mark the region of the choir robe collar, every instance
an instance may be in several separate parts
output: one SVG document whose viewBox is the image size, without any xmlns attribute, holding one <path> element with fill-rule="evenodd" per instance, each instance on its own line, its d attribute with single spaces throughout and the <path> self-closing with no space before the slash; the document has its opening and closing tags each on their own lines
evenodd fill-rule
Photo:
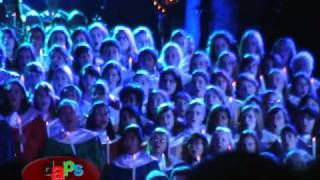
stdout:
<svg viewBox="0 0 320 180">
<path fill-rule="evenodd" d="M 120 155 L 117 159 L 114 160 L 114 165 L 121 168 L 125 168 L 129 169 L 134 168 L 138 168 L 143 166 L 153 161 L 157 161 L 157 159 L 155 157 L 151 156 L 145 152 L 143 151 L 139 151 L 141 152 L 136 153 L 136 158 L 134 161 L 133 155 L 129 154 Z"/>
<path fill-rule="evenodd" d="M 80 144 L 85 142 L 93 138 L 97 137 L 97 134 L 94 132 L 86 129 L 80 128 L 77 129 L 77 130 L 70 132 L 69 131 L 69 135 L 64 131 L 60 133 L 60 134 L 52 138 L 58 142 L 66 144 Z"/>
<path fill-rule="evenodd" d="M 24 114 L 20 115 L 16 112 L 14 112 L 10 115 L 7 117 L 7 121 L 10 127 L 14 128 L 18 128 L 19 126 L 17 119 L 20 117 L 22 125 L 23 126 L 27 125 L 28 124 L 36 118 L 39 114 L 39 112 L 33 108 L 29 108 Z"/>
</svg>

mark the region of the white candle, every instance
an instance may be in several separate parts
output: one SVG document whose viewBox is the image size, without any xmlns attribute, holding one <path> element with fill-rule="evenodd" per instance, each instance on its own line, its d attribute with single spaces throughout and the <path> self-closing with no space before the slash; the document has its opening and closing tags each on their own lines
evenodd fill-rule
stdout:
<svg viewBox="0 0 320 180">
<path fill-rule="evenodd" d="M 20 117 L 18 117 L 17 120 L 19 131 L 19 139 L 20 143 L 19 141 L 20 152 L 23 153 L 24 153 L 24 147 L 23 140 L 22 141 L 23 137 L 22 123 Z"/>
<path fill-rule="evenodd" d="M 133 158 L 132 169 L 133 167 L 132 176 L 132 180 L 135 180 L 136 178 L 136 169 L 135 164 L 136 158 L 136 154 L 133 154 Z"/>
<path fill-rule="evenodd" d="M 106 138 L 106 144 L 107 148 L 106 146 L 107 155 L 106 153 L 107 159 L 107 163 L 109 166 L 110 162 L 110 140 L 108 136 Z"/>
<path fill-rule="evenodd" d="M 76 150 L 74 145 L 70 136 L 70 133 L 68 132 L 66 132 L 67 137 L 71 147 L 73 154 L 74 155 L 76 155 Z"/>
<path fill-rule="evenodd" d="M 204 135 L 206 134 L 206 130 L 204 128 L 201 130 L 201 134 Z"/>
<path fill-rule="evenodd" d="M 50 122 L 46 121 L 46 126 L 47 136 L 50 137 L 49 123 Z"/>
<path fill-rule="evenodd" d="M 129 70 L 132 70 L 133 65 L 133 61 L 132 57 L 129 57 Z"/>
<path fill-rule="evenodd" d="M 201 156 L 199 155 L 195 157 L 197 158 L 196 159 L 199 164 L 201 160 Z"/>
<path fill-rule="evenodd" d="M 229 97 L 229 103 L 231 104 L 233 101 L 233 97 Z"/>
<path fill-rule="evenodd" d="M 17 28 L 16 17 L 17 16 L 15 12 L 14 11 L 12 15 L 13 19 L 13 24 L 14 28 Z"/>
<path fill-rule="evenodd" d="M 316 148 L 317 144 L 316 145 L 317 141 L 316 143 L 316 137 L 313 137 L 312 140 L 312 154 L 315 160 L 317 157 L 317 146 Z"/>
</svg>

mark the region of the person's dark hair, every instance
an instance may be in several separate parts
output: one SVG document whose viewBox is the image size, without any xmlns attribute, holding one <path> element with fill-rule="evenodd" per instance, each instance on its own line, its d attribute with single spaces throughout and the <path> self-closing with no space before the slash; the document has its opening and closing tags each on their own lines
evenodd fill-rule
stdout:
<svg viewBox="0 0 320 180">
<path fill-rule="evenodd" d="M 130 133 L 132 133 L 136 135 L 139 141 L 139 146 L 141 145 L 144 139 L 144 135 L 142 129 L 140 128 L 142 127 L 137 124 L 132 123 L 132 124 L 127 125 L 123 130 L 121 141 L 123 142 L 121 143 L 122 145 L 124 140 L 125 140 L 127 135 Z"/>
<path fill-rule="evenodd" d="M 138 59 L 137 64 L 138 67 L 136 68 L 140 69 L 141 68 L 141 64 L 143 59 L 142 57 L 146 55 L 150 55 L 152 56 L 152 60 L 154 60 L 154 64 L 156 65 L 158 58 L 158 51 L 156 49 L 149 47 L 145 47 L 141 49 L 138 54 L 137 59 Z"/>
<path fill-rule="evenodd" d="M 76 94 L 79 101 L 82 95 L 82 92 L 78 86 L 74 85 L 69 85 L 65 87 L 64 87 L 62 91 L 61 90 L 60 99 L 62 100 L 70 97 L 66 96 L 69 94 L 66 94 L 70 91 L 72 91 L 76 92 Z"/>
<path fill-rule="evenodd" d="M 102 69 L 102 73 L 101 74 L 103 75 L 101 75 L 104 80 L 107 75 L 107 73 L 110 69 L 114 69 L 112 68 L 116 69 L 117 72 L 119 77 L 120 78 L 118 83 L 116 84 L 119 85 L 120 85 L 122 81 L 121 65 L 118 61 L 114 60 L 109 60 L 111 61 L 106 62 L 103 67 Z"/>
<path fill-rule="evenodd" d="M 255 140 L 256 152 L 255 150 L 254 154 L 258 154 L 260 153 L 260 149 L 261 145 L 260 144 L 260 140 L 258 136 L 254 131 L 250 130 L 245 130 L 241 132 L 238 144 L 238 151 L 246 153 L 246 152 L 245 148 L 244 143 L 245 138 L 250 137 Z"/>
<path fill-rule="evenodd" d="M 167 92 L 163 90 L 159 89 L 154 89 L 150 91 L 149 94 L 146 106 L 147 111 L 146 113 L 146 117 L 151 120 L 154 120 L 155 119 L 155 115 L 156 115 L 154 110 L 151 107 L 151 105 L 152 97 L 156 95 L 159 95 L 163 97 L 165 102 L 169 101 L 169 98 Z"/>
<path fill-rule="evenodd" d="M 79 77 L 80 81 L 79 84 L 80 88 L 83 92 L 84 89 L 83 84 L 82 80 L 83 82 L 83 78 L 85 75 L 89 75 L 95 77 L 97 79 L 101 78 L 100 77 L 100 75 L 98 71 L 93 65 L 88 64 L 86 65 L 82 68 L 82 69 L 80 73 L 80 79 Z"/>
<path fill-rule="evenodd" d="M 87 18 L 84 13 L 78 10 L 74 10 L 69 13 L 67 21 L 68 21 L 68 24 L 71 28 L 71 25 L 75 25 L 75 27 L 82 26 L 87 26 L 88 22 Z"/>
<path fill-rule="evenodd" d="M 71 37 L 71 38 L 74 44 L 75 42 L 76 37 L 80 34 L 84 34 L 86 38 L 86 43 L 90 43 L 90 39 L 87 29 L 85 27 L 79 26 L 80 27 L 76 27 L 76 29 L 72 32 Z"/>
<path fill-rule="evenodd" d="M 35 109 L 39 110 L 39 107 L 37 103 L 36 103 L 40 89 L 44 89 L 46 93 L 50 96 L 51 102 L 49 109 L 49 112 L 52 117 L 56 117 L 57 115 L 56 106 L 57 108 L 57 103 L 58 99 L 57 96 L 55 96 L 53 88 L 51 84 L 47 82 L 44 81 L 40 82 L 35 86 L 35 89 L 33 99 L 33 104 L 35 108 Z"/>
<path fill-rule="evenodd" d="M 120 101 L 123 102 L 124 102 L 125 98 L 130 97 L 128 96 L 132 95 L 136 96 L 138 105 L 139 110 L 141 111 L 142 106 L 144 101 L 144 93 L 140 85 L 139 85 L 135 83 L 132 83 L 127 85 L 122 88 L 119 95 L 120 97 Z"/>
<path fill-rule="evenodd" d="M 20 104 L 20 108 L 18 114 L 22 114 L 26 112 L 29 108 L 30 107 L 30 103 L 27 96 L 27 93 L 24 86 L 20 81 L 16 79 L 12 79 L 5 83 L 4 88 L 4 107 L 0 108 L 3 109 L 3 114 L 7 116 L 11 114 L 12 112 L 12 108 L 11 110 L 10 103 L 8 97 L 8 93 L 10 89 L 13 84 L 18 85 L 21 90 L 23 94 L 23 98 L 21 103 Z"/>
<path fill-rule="evenodd" d="M 93 105 L 89 113 L 88 114 L 86 128 L 90 130 L 94 130 L 97 129 L 97 125 L 95 123 L 95 115 L 98 107 L 105 107 L 107 112 L 110 113 L 108 105 L 102 101 L 96 101 Z M 115 131 L 112 124 L 110 117 L 109 120 L 108 124 L 106 128 L 106 131 L 108 136 L 111 140 L 115 139 L 116 135 Z"/>
<path fill-rule="evenodd" d="M 313 95 L 313 93 L 312 88 L 313 88 L 311 83 L 310 78 L 306 73 L 302 72 L 299 72 L 295 74 L 292 80 L 291 87 L 290 91 L 292 91 L 290 92 L 296 95 L 297 91 L 296 86 L 297 82 L 301 79 L 303 79 L 307 81 L 309 87 L 309 91 L 308 93 L 309 95 Z"/>
<path fill-rule="evenodd" d="M 218 78 L 219 77 L 220 77 L 224 78 L 227 83 L 227 88 L 225 94 L 229 96 L 233 96 L 232 78 L 232 77 L 229 76 L 225 71 L 217 69 L 216 69 L 211 73 L 210 77 L 211 81 L 212 84 L 216 84 L 216 82 Z"/>
<path fill-rule="evenodd" d="M 173 66 L 169 66 L 167 67 L 161 71 L 159 81 L 159 88 L 161 89 L 163 85 L 162 84 L 164 80 L 164 76 L 169 75 L 169 74 L 173 76 L 176 82 L 176 89 L 174 93 L 172 98 L 174 98 L 175 94 L 183 89 L 183 86 L 182 81 L 180 73 L 175 69 L 177 68 Z"/>
<path fill-rule="evenodd" d="M 265 126 L 269 129 L 271 129 L 273 118 L 273 117 L 276 113 L 281 112 L 283 113 L 285 119 L 285 123 L 288 124 L 292 123 L 291 122 L 287 111 L 285 107 L 279 105 L 275 105 L 273 106 L 268 110 L 266 115 Z"/>
<path fill-rule="evenodd" d="M 36 60 L 36 56 L 35 51 L 32 45 L 33 44 L 28 43 L 24 43 L 20 45 L 19 46 L 15 53 L 14 61 L 13 66 L 14 66 L 14 70 L 16 70 L 19 74 L 23 73 L 25 67 L 20 67 L 20 55 L 23 50 L 26 50 L 30 52 L 32 57 L 31 57 L 30 61 L 34 61 Z"/>
<path fill-rule="evenodd" d="M 102 54 L 103 50 L 106 48 L 112 47 L 116 47 L 117 48 L 119 52 L 121 52 L 121 48 L 119 43 L 116 39 L 112 38 L 108 38 L 104 39 L 102 43 L 99 52 L 100 50 L 100 54 Z"/>
<path fill-rule="evenodd" d="M 141 114 L 135 107 L 131 106 L 125 106 L 121 108 L 119 114 L 119 134 L 123 136 L 124 132 L 125 127 L 126 129 L 126 125 L 124 124 L 124 120 L 123 113 L 127 112 L 131 114 L 131 115 L 135 117 L 136 121 L 136 125 L 137 123 L 141 128 L 142 126 Z"/>
<path fill-rule="evenodd" d="M 78 74 L 80 73 L 82 67 L 79 66 L 81 66 L 79 60 L 80 55 L 83 53 L 88 52 L 92 54 L 93 56 L 93 52 L 89 44 L 85 43 L 80 43 L 78 44 L 74 47 L 72 55 L 74 59 L 73 58 L 72 65 L 73 71 Z"/>
<path fill-rule="evenodd" d="M 201 159 L 205 158 L 207 156 L 209 148 L 209 144 L 207 139 L 203 134 L 199 133 L 194 133 L 189 137 L 187 138 L 183 145 L 182 150 L 182 158 L 186 163 L 190 164 L 195 159 L 193 158 L 192 158 L 190 153 L 188 147 L 192 142 L 198 139 L 202 140 L 203 148 L 204 151 L 203 151 Z"/>
<path fill-rule="evenodd" d="M 180 166 L 176 167 L 172 170 L 170 175 L 170 179 L 174 179 L 176 176 L 180 176 L 189 177 L 192 171 L 190 167 L 188 166 Z"/>
<path fill-rule="evenodd" d="M 224 112 L 225 113 L 226 113 L 229 120 L 228 123 L 228 127 L 231 128 L 231 124 L 232 118 L 230 110 L 227 106 L 219 104 L 214 106 L 213 106 L 210 110 L 207 117 L 206 122 L 207 133 L 210 134 L 211 134 L 215 131 L 216 127 L 218 127 L 217 121 L 218 113 Z"/>
</svg>

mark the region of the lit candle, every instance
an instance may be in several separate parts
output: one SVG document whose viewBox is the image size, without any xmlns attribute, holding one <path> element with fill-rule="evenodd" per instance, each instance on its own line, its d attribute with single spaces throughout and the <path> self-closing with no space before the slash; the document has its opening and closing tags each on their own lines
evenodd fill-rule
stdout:
<svg viewBox="0 0 320 180">
<path fill-rule="evenodd" d="M 201 134 L 204 135 L 206 134 L 206 130 L 204 128 L 201 130 Z"/>
<path fill-rule="evenodd" d="M 287 73 L 287 68 L 285 67 L 281 70 L 285 73 Z"/>
<path fill-rule="evenodd" d="M 107 148 L 106 146 L 107 155 L 106 153 L 107 157 L 107 163 L 109 166 L 110 162 L 110 140 L 107 134 L 106 139 L 106 144 Z"/>
<path fill-rule="evenodd" d="M 135 180 L 136 178 L 136 169 L 135 165 L 136 167 L 135 163 L 137 156 L 136 158 L 136 154 L 137 153 L 133 154 L 133 158 L 132 167 L 133 168 L 132 173 L 132 180 Z"/>
<path fill-rule="evenodd" d="M 66 134 L 71 147 L 73 154 L 74 155 L 76 155 L 76 150 L 74 145 L 70 136 L 70 134 L 67 130 Z"/>
<path fill-rule="evenodd" d="M 47 136 L 50 137 L 49 123 L 50 122 L 46 121 L 46 126 Z"/>
<path fill-rule="evenodd" d="M 196 159 L 199 164 L 201 160 L 201 156 L 199 155 L 195 157 L 197 158 Z"/>
<path fill-rule="evenodd" d="M 229 97 L 229 103 L 231 104 L 233 101 L 233 97 Z"/>
<path fill-rule="evenodd" d="M 22 123 L 20 117 L 18 117 L 17 120 L 19 131 L 19 135 L 20 143 L 19 141 L 20 148 L 20 152 L 23 153 L 24 153 L 24 148 L 23 139 L 22 141 L 23 136 Z"/>
<path fill-rule="evenodd" d="M 133 65 L 133 61 L 132 57 L 129 57 L 129 70 L 132 70 Z"/>
<path fill-rule="evenodd" d="M 316 141 L 316 137 L 313 137 L 312 140 L 312 154 L 315 160 L 317 157 L 317 149 L 316 145 L 317 147 Z"/>
<path fill-rule="evenodd" d="M 12 16 L 13 18 L 13 24 L 14 28 L 18 28 L 15 26 L 17 26 L 16 19 L 16 12 L 13 12 Z"/>
<path fill-rule="evenodd" d="M 315 83 L 315 79 L 313 78 L 312 77 L 310 81 L 313 85 Z"/>
<path fill-rule="evenodd" d="M 234 94 L 236 91 L 236 85 L 237 87 L 236 81 L 233 81 L 232 84 L 232 90 Z"/>
</svg>

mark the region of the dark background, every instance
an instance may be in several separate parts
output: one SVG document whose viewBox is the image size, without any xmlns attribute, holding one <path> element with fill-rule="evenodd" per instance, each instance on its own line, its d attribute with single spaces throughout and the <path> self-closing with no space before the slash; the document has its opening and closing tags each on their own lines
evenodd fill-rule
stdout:
<svg viewBox="0 0 320 180">
<path fill-rule="evenodd" d="M 317 1 L 307 0 L 300 1 L 288 0 L 225 0 L 233 9 L 234 13 L 232 17 L 234 23 L 230 25 L 229 29 L 239 39 L 244 30 L 251 28 L 255 28 L 261 31 L 265 39 L 266 48 L 269 48 L 275 40 L 281 36 L 292 36 L 296 41 L 298 49 L 303 49 L 310 50 L 317 60 L 320 53 L 319 41 L 320 43 L 320 9 Z M 70 10 L 76 8 L 80 9 L 84 12 L 91 18 L 98 14 L 105 19 L 110 28 L 118 24 L 128 25 L 133 28 L 139 25 L 146 25 L 152 29 L 155 35 L 157 40 L 159 40 L 159 33 L 163 32 L 164 39 L 167 40 L 171 31 L 178 27 L 184 27 L 185 19 L 185 7 L 188 0 L 181 0 L 174 6 L 170 7 L 168 12 L 163 18 L 160 14 L 155 8 L 152 0 L 62 0 L 60 4 L 63 9 Z M 200 47 L 205 47 L 208 35 L 213 31 L 212 24 L 215 20 L 214 14 L 215 8 L 215 3 L 220 0 L 200 0 L 201 4 L 198 9 L 201 14 L 201 30 Z M 45 10 L 45 4 L 43 0 L 23 0 L 31 7 L 40 11 Z M 159 30 L 159 17 L 164 19 L 163 20 Z M 100 8 L 104 5 L 104 9 Z"/>
</svg>

